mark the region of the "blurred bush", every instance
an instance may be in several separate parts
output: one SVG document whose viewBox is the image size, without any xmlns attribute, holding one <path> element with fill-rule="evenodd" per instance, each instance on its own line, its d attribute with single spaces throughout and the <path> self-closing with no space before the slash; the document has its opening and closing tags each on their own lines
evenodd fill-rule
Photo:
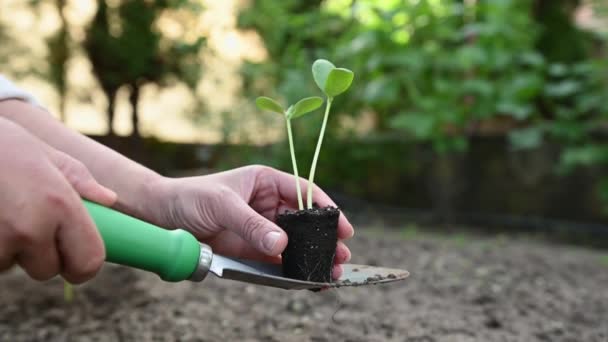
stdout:
<svg viewBox="0 0 608 342">
<path fill-rule="evenodd" d="M 116 94 L 121 87 L 126 86 L 130 88 L 129 101 L 132 107 L 133 135 L 139 136 L 138 119 L 138 111 L 141 88 L 147 84 L 155 84 L 161 86 L 181 82 L 187 85 L 191 90 L 195 90 L 202 73 L 202 66 L 199 58 L 199 52 L 205 44 L 205 38 L 199 36 L 195 39 L 169 38 L 162 34 L 157 26 L 160 18 L 172 14 L 177 17 L 176 22 L 182 25 L 196 22 L 201 6 L 196 2 L 189 0 L 154 0 L 150 1 L 138 0 L 124 0 L 113 4 L 104 0 L 97 0 L 98 8 L 92 21 L 87 28 L 83 46 L 93 67 L 93 71 L 108 100 L 108 132 L 112 136 Z"/>
<path fill-rule="evenodd" d="M 388 0 L 268 1 L 256 0 L 241 12 L 238 22 L 242 28 L 254 29 L 262 36 L 271 59 L 263 64 L 248 63 L 244 68 L 245 96 L 252 97 L 262 94 L 280 95 L 291 101 L 300 96 L 317 92 L 307 71 L 315 58 L 328 58 L 355 71 L 355 84 L 348 94 L 335 102 L 337 111 L 330 120 L 330 135 L 321 158 L 319 181 L 328 184 L 361 184 L 350 190 L 360 192 L 399 186 L 399 173 L 417 166 L 406 150 L 391 148 L 391 142 L 400 145 L 417 142 L 428 143 L 431 157 L 438 161 L 467 152 L 473 139 L 480 136 L 499 136 L 508 138 L 510 149 L 516 151 L 541 149 L 545 145 L 558 146 L 559 156 L 553 166 L 556 170 L 567 172 L 581 166 L 603 165 L 608 163 L 608 146 L 605 141 L 608 110 L 608 63 L 605 34 L 579 29 L 573 21 L 573 12 L 583 1 L 513 0 L 473 1 L 442 0 L 398 1 Z M 320 118 L 296 123 L 297 151 L 304 159 L 311 155 L 319 125 Z M 272 164 L 289 168 L 283 146 L 268 159 Z M 308 173 L 307 160 L 301 164 L 303 175 Z M 608 199 L 608 180 L 601 184 Z M 367 184 L 372 176 L 381 179 L 375 184 Z M 350 118 L 354 125 L 344 126 L 345 118 Z M 370 141 L 383 141 L 380 145 L 365 145 Z M 396 175 L 384 175 L 389 170 L 395 171 Z M 455 169 L 444 174 L 457 175 Z"/>
<path fill-rule="evenodd" d="M 82 27 L 66 18 L 66 14 L 70 8 L 69 0 L 31 0 L 26 3 L 29 9 L 41 20 L 54 14 L 48 12 L 51 7 L 59 18 L 58 28 L 44 39 L 47 52 L 44 59 L 33 61 L 32 56 L 15 50 L 10 50 L 23 59 L 42 66 L 43 71 L 39 72 L 55 89 L 58 94 L 60 118 L 65 119 L 66 98 L 68 94 L 67 76 L 72 58 L 81 54 L 86 56 L 91 64 L 92 72 L 107 100 L 105 111 L 108 121 L 108 135 L 114 135 L 113 127 L 117 94 L 120 88 L 128 88 L 132 117 L 133 136 L 139 136 L 139 112 L 141 91 L 144 86 L 152 84 L 162 88 L 180 83 L 186 85 L 193 94 L 203 74 L 203 66 L 200 55 L 206 44 L 206 37 L 199 36 L 195 30 L 189 30 L 196 25 L 203 10 L 199 0 L 95 0 L 92 20 Z M 162 30 L 162 21 L 170 23 L 175 31 L 186 33 L 175 35 Z M 3 36 L 4 29 L 0 26 L 0 41 L 13 47 L 14 43 Z M 34 68 L 28 65 L 28 69 L 24 74 L 31 74 L 40 67 Z M 204 106 L 200 101 L 194 105 L 200 109 Z M 0 47 L 0 61 L 4 60 Z M 9 70 L 11 63 L 6 63 Z"/>
</svg>

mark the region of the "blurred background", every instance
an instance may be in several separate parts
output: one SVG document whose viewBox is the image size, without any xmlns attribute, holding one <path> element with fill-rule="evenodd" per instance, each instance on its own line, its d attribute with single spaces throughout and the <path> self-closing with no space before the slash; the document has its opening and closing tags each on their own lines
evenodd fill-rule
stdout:
<svg viewBox="0 0 608 342">
<path fill-rule="evenodd" d="M 289 104 L 299 98 L 318 94 L 309 69 L 314 59 L 325 58 L 356 72 L 353 88 L 336 100 L 318 167 L 317 183 L 329 191 L 357 223 L 403 227 L 412 222 L 431 223 L 447 230 L 458 224 L 486 230 L 519 230 L 592 236 L 608 236 L 608 5 L 605 1 L 561 0 L 328 0 L 324 1 L 98 0 L 2 0 L 0 11 L 0 71 L 34 94 L 51 112 L 68 125 L 167 175 L 199 174 L 259 162 L 291 171 L 282 119 L 255 109 L 254 98 L 261 95 L 276 97 Z M 293 124 L 301 175 L 307 175 L 322 116 L 321 111 Z"/>
</svg>

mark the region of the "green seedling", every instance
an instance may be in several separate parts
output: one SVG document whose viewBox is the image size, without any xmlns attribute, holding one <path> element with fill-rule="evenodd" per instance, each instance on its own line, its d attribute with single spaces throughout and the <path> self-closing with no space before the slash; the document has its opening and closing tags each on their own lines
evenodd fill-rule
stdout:
<svg viewBox="0 0 608 342">
<path fill-rule="evenodd" d="M 74 293 L 73 285 L 69 283 L 66 281 L 64 281 L 64 301 L 68 303 L 70 303 L 73 301 Z"/>
<path fill-rule="evenodd" d="M 606 256 L 602 256 L 600 259 L 600 261 L 603 265 L 608 266 L 608 255 L 604 255 Z"/>
<path fill-rule="evenodd" d="M 419 229 L 417 225 L 415 224 L 408 224 L 403 228 L 402 233 L 402 238 L 406 239 L 407 240 L 412 240 L 416 238 L 419 234 Z"/>
<path fill-rule="evenodd" d="M 314 80 L 317 85 L 323 92 L 326 96 L 326 106 L 319 137 L 317 143 L 311 167 L 309 175 L 307 194 L 307 208 L 312 209 L 312 190 L 314 182 L 315 171 L 326 127 L 330 109 L 335 96 L 339 95 L 346 91 L 350 86 L 354 78 L 354 73 L 350 70 L 343 68 L 337 68 L 330 62 L 323 59 L 319 59 L 314 62 L 312 66 L 312 71 Z"/>
<path fill-rule="evenodd" d="M 299 180 L 297 163 L 295 155 L 291 125 L 291 120 L 300 117 L 317 109 L 322 105 L 323 101 L 322 97 L 308 97 L 300 100 L 295 105 L 289 106 L 286 110 L 276 101 L 268 97 L 258 97 L 256 100 L 256 104 L 259 109 L 270 111 L 275 113 L 282 114 L 285 119 L 289 144 L 291 158 L 296 184 L 297 195 L 299 210 L 304 210 L 303 199 Z"/>
</svg>

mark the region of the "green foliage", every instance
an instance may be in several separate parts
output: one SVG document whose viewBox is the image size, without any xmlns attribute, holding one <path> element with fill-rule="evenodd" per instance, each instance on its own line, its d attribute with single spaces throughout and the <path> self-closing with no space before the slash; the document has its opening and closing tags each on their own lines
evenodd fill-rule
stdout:
<svg viewBox="0 0 608 342">
<path fill-rule="evenodd" d="M 369 137 L 396 137 L 430 144 L 435 152 L 440 154 L 466 152 L 472 136 L 485 133 L 482 128 L 488 125 L 498 127 L 497 133 L 508 137 L 514 149 L 534 149 L 545 143 L 557 144 L 562 150 L 560 169 L 566 171 L 578 167 L 592 167 L 608 164 L 608 151 L 605 139 L 607 115 L 608 64 L 606 56 L 606 35 L 583 30 L 575 25 L 573 12 L 579 0 L 511 0 L 466 2 L 454 0 L 420 1 L 329 0 L 324 2 L 310 2 L 304 7 L 294 0 L 275 2 L 255 0 L 239 16 L 239 26 L 255 30 L 262 36 L 271 59 L 263 65 L 248 64 L 244 67 L 245 93 L 277 89 L 290 100 L 316 86 L 324 91 L 333 64 L 319 61 L 313 71 L 314 83 L 302 77 L 297 71 L 322 56 L 355 69 L 361 85 L 346 102 L 337 98 L 341 110 L 334 115 L 357 117 L 362 114 L 373 115 L 373 125 L 367 133 Z M 350 149 L 327 161 L 329 169 L 356 173 L 349 165 L 359 158 L 357 149 Z M 306 149 L 315 137 L 307 133 L 315 123 L 310 120 L 296 127 Z M 335 128 L 331 139 L 350 137 L 352 132 Z M 594 1 L 597 14 L 608 13 L 602 1 Z M 381 150 L 367 155 L 368 160 L 384 160 Z M 341 120 L 332 120 L 328 125 L 336 125 Z"/>
<path fill-rule="evenodd" d="M 277 71 L 294 69 L 319 55 L 327 55 L 338 61 L 346 62 L 358 71 L 358 76 L 364 86 L 346 103 L 341 104 L 342 111 L 355 115 L 373 109 L 377 133 L 400 132 L 412 138 L 433 143 L 438 152 L 461 151 L 467 146 L 463 133 L 478 122 L 505 115 L 519 121 L 531 119 L 537 113 L 532 103 L 542 91 L 544 58 L 534 50 L 536 27 L 528 14 L 529 6 L 527 2 L 508 0 L 497 2 L 484 2 L 472 7 L 453 1 L 423 1 L 413 5 L 407 2 L 377 1 L 352 2 L 348 1 L 329 1 L 326 6 L 307 11 L 293 11 L 289 1 L 283 5 L 275 4 L 272 10 L 262 1 L 254 1 L 252 7 L 241 16 L 241 25 L 257 29 L 266 38 L 266 45 L 278 69 L 256 69 L 277 81 L 279 89 L 302 89 L 308 85 L 305 81 Z M 287 13 L 293 20 L 278 23 L 270 29 L 252 17 L 263 18 L 262 10 Z M 333 65 L 324 61 L 316 65 L 315 82 L 323 91 Z M 280 34 L 290 38 L 287 42 L 269 38 Z M 303 28 L 314 26 L 312 32 Z"/>
</svg>

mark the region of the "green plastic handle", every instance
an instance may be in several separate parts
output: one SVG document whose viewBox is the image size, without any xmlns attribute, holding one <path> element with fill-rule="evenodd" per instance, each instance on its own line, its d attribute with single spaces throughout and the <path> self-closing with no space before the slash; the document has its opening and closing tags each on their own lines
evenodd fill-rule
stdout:
<svg viewBox="0 0 608 342">
<path fill-rule="evenodd" d="M 167 230 L 129 216 L 109 208 L 84 200 L 84 204 L 96 225 L 104 242 L 106 250 L 106 261 L 152 272 L 158 274 L 163 280 L 175 282 L 189 279 L 196 269 L 199 261 L 200 245 L 196 238 L 190 233 L 180 229 L 174 230 Z"/>
</svg>

